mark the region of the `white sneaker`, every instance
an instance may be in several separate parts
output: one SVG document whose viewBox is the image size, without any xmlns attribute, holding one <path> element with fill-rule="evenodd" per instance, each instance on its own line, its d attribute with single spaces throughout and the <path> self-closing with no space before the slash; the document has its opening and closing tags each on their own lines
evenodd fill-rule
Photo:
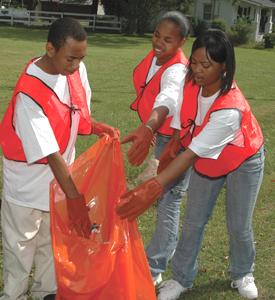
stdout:
<svg viewBox="0 0 275 300">
<path fill-rule="evenodd" d="M 160 272 L 157 276 L 153 277 L 153 281 L 155 286 L 161 283 L 162 281 L 162 276 Z"/>
<path fill-rule="evenodd" d="M 244 297 L 248 298 L 249 299 L 254 299 L 258 297 L 258 291 L 256 286 L 254 282 L 254 277 L 248 275 L 236 281 L 232 281 L 231 286 L 233 288 L 237 288 L 239 293 Z"/>
<path fill-rule="evenodd" d="M 159 294 L 157 299 L 160 300 L 172 300 L 176 299 L 183 293 L 187 291 L 188 291 L 189 288 L 186 288 L 182 286 L 176 281 L 172 279 L 168 280 L 170 281 L 166 281 L 161 284 L 159 288 L 160 293 Z M 191 285 L 190 289 L 192 287 Z"/>
</svg>

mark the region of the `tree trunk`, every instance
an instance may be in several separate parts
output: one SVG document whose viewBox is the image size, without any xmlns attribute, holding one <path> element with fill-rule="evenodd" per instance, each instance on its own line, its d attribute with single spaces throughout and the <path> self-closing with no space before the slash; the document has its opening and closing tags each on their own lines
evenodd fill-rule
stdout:
<svg viewBox="0 0 275 300">
<path fill-rule="evenodd" d="M 93 0 L 91 7 L 91 14 L 93 14 L 97 15 L 98 5 L 99 0 Z"/>
<path fill-rule="evenodd" d="M 38 1 L 36 0 L 28 0 L 27 9 L 28 10 L 34 10 L 37 6 L 38 5 Z"/>
<path fill-rule="evenodd" d="M 128 34 L 132 34 L 131 35 L 136 33 L 137 31 L 137 17 L 133 18 L 131 18 L 129 22 L 129 27 Z"/>
<path fill-rule="evenodd" d="M 130 8 L 129 21 L 129 28 L 128 32 L 129 34 L 133 34 L 137 32 L 137 25 L 138 21 L 137 12 L 138 4 L 138 0 L 130 0 L 129 3 Z"/>
</svg>

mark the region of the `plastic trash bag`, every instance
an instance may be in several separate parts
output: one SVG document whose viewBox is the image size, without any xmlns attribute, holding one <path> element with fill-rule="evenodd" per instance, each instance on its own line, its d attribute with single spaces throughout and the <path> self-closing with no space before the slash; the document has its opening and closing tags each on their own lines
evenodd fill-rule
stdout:
<svg viewBox="0 0 275 300">
<path fill-rule="evenodd" d="M 95 144 L 76 160 L 69 168 L 75 183 L 80 193 L 84 193 L 86 201 L 90 208 L 89 214 L 92 224 L 92 233 L 89 240 L 78 236 L 75 231 L 71 232 L 68 227 L 69 222 L 66 205 L 66 198 L 56 181 L 52 181 L 50 188 L 51 230 L 58 288 L 56 300 L 137 300 L 156 300 L 155 290 L 144 249 L 136 221 L 130 223 L 126 220 L 121 221 L 114 209 L 118 203 L 120 195 L 126 192 L 126 184 L 123 159 L 119 141 L 109 137 L 104 137 Z"/>
<path fill-rule="evenodd" d="M 157 171 L 159 163 L 159 159 L 158 161 L 155 157 L 155 155 L 151 155 L 151 157 L 150 158 L 146 158 L 142 164 L 141 165 L 141 166 L 147 164 L 148 162 L 148 167 L 142 172 L 139 175 L 135 180 L 135 184 L 136 183 L 139 181 L 148 181 L 148 180 L 157 176 Z"/>
</svg>

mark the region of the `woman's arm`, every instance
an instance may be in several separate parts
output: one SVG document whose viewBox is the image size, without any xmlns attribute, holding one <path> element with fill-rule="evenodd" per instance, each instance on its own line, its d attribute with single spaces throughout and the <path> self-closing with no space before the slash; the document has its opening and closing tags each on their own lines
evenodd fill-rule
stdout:
<svg viewBox="0 0 275 300">
<path fill-rule="evenodd" d="M 155 179 L 164 187 L 180 176 L 182 174 L 190 167 L 194 164 L 199 157 L 193 151 L 188 148 L 186 150 L 174 159 L 172 161 Z"/>
<path fill-rule="evenodd" d="M 135 130 L 124 138 L 121 142 L 121 144 L 127 143 L 132 140 L 133 144 L 127 154 L 128 159 L 130 164 L 139 166 L 144 161 L 147 156 L 149 152 L 151 141 L 154 134 L 157 130 L 164 122 L 169 111 L 167 107 L 161 106 L 154 109 L 151 113 L 147 122 L 142 124 Z"/>
<path fill-rule="evenodd" d="M 121 219 L 129 218 L 128 219 L 130 222 L 134 220 L 141 214 L 149 208 L 158 198 L 164 191 L 164 187 L 170 183 L 177 178 L 183 173 L 199 158 L 194 152 L 188 149 L 181 154 L 170 163 L 167 168 L 156 177 L 145 182 L 133 190 L 119 197 L 123 200 L 115 209 Z"/>
<path fill-rule="evenodd" d="M 146 125 L 150 126 L 153 130 L 154 133 L 160 128 L 165 121 L 167 116 L 169 112 L 169 109 L 165 106 L 160 106 L 158 107 L 153 109 L 146 123 Z"/>
</svg>

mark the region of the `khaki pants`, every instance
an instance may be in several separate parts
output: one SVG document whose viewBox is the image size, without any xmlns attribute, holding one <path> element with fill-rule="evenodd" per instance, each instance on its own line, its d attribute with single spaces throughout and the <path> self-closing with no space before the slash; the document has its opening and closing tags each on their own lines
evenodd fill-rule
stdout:
<svg viewBox="0 0 275 300">
<path fill-rule="evenodd" d="M 29 276 L 33 263 L 35 267 L 35 272 L 33 276 L 34 283 L 31 289 L 32 298 L 42 300 L 47 294 L 55 294 L 57 290 L 54 262 L 51 239 L 50 228 L 50 213 L 30 208 L 19 206 L 11 203 L 3 199 L 1 211 L 2 234 L 3 256 L 3 266 L 4 288 L 3 295 L 0 300 L 27 300 L 25 294 L 28 289 Z"/>
</svg>

